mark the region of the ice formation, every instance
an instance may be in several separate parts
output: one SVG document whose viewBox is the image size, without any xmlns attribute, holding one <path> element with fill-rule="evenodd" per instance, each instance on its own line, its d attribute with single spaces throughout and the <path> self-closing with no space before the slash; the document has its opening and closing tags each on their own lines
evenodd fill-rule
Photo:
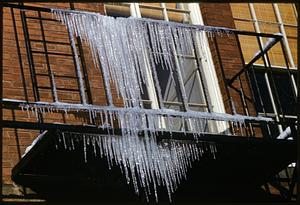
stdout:
<svg viewBox="0 0 300 205">
<path fill-rule="evenodd" d="M 140 192 L 139 187 L 144 188 L 146 196 L 154 193 L 157 201 L 157 186 L 165 186 L 171 199 L 171 195 L 176 189 L 182 179 L 186 177 L 187 168 L 191 167 L 191 163 L 200 158 L 205 150 L 213 154 L 217 151 L 215 144 L 207 142 L 190 143 L 186 141 L 166 140 L 157 143 L 156 136 L 160 131 L 174 131 L 179 119 L 183 126 L 180 131 L 193 133 L 196 139 L 201 133 L 209 132 L 208 121 L 227 121 L 243 125 L 246 120 L 253 121 L 271 121 L 267 118 L 204 112 L 196 112 L 189 109 L 188 102 L 183 83 L 179 81 L 179 88 L 181 92 L 185 112 L 165 108 L 160 102 L 160 109 L 144 109 L 142 102 L 142 85 L 148 86 L 147 78 L 150 72 L 154 81 L 159 101 L 163 102 L 157 76 L 156 63 L 163 62 L 161 67 L 175 73 L 179 76 L 184 74 L 180 68 L 182 61 L 176 56 L 194 52 L 195 42 L 199 42 L 199 49 L 204 46 L 201 41 L 205 32 L 218 34 L 229 33 L 231 29 L 190 25 L 146 19 L 128 18 L 116 18 L 88 12 L 53 9 L 52 11 L 56 19 L 64 23 L 68 28 L 71 38 L 74 38 L 73 34 L 84 40 L 90 47 L 96 67 L 102 70 L 108 101 L 108 106 L 100 106 L 85 104 L 71 104 L 58 102 L 50 103 L 46 102 L 24 103 L 21 107 L 29 112 L 37 113 L 50 112 L 59 110 L 70 111 L 88 111 L 91 121 L 96 118 L 99 122 L 99 129 L 113 130 L 117 123 L 123 136 L 117 136 L 112 133 L 105 135 L 100 135 L 68 133 L 63 133 L 62 141 L 66 148 L 74 149 L 73 140 L 79 138 L 83 141 L 85 160 L 87 145 L 97 148 L 101 154 L 107 157 L 110 166 L 114 163 L 120 166 L 128 182 L 132 182 L 136 193 Z M 124 102 L 124 107 L 114 107 L 110 87 L 111 82 L 115 85 L 118 93 Z M 71 43 L 75 51 L 75 41 L 71 39 Z M 84 88 L 82 82 L 80 90 L 84 93 Z M 76 61 L 80 61 L 76 54 Z M 167 122 L 162 124 L 161 120 Z M 77 73 L 80 74 L 79 67 Z"/>
</svg>

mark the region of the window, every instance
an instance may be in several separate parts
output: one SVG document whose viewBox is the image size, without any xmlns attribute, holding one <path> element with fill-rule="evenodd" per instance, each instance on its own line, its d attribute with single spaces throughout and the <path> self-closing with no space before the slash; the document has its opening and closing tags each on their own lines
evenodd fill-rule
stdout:
<svg viewBox="0 0 300 205">
<path fill-rule="evenodd" d="M 271 34 L 279 32 L 283 34 L 283 39 L 284 47 L 286 51 L 290 68 L 296 68 L 298 59 L 297 58 L 297 11 L 294 4 L 286 4 L 288 3 L 276 4 L 277 3 L 272 4 L 268 3 L 264 4 L 248 3 L 250 4 L 244 3 L 239 4 L 233 3 L 231 5 L 232 12 L 234 19 L 235 25 L 237 29 L 253 31 L 265 33 L 271 33 Z M 285 66 L 285 61 L 282 54 L 282 50 L 280 45 L 275 45 L 270 51 L 270 60 L 273 65 L 280 66 Z M 244 52 L 249 52 L 253 47 L 253 43 L 256 39 L 251 40 L 247 39 L 243 39 L 241 43 L 244 44 L 245 50 Z M 246 61 L 250 60 L 254 51 L 251 51 Z M 261 40 L 265 42 L 266 38 Z"/>
<path fill-rule="evenodd" d="M 156 109 L 161 107 L 176 110 L 185 111 L 187 105 L 189 110 L 200 111 L 205 111 L 224 112 L 224 108 L 222 103 L 222 98 L 219 90 L 218 83 L 213 66 L 213 62 L 202 62 L 197 55 L 199 55 L 197 48 L 197 41 L 194 45 L 190 45 L 189 49 L 179 51 L 179 47 L 185 45 L 174 45 L 173 55 L 174 53 L 173 63 L 181 72 L 182 76 L 163 68 L 165 63 L 163 59 L 164 54 L 158 53 L 155 54 L 162 56 L 161 61 L 154 63 L 158 74 L 159 85 L 161 89 L 162 96 L 157 96 L 157 94 L 150 68 L 148 70 L 149 75 L 148 79 L 147 86 L 144 86 L 143 95 L 143 103 L 145 108 L 149 108 Z M 135 3 L 107 3 L 105 6 L 106 14 L 117 17 L 117 16 L 128 17 L 128 12 L 132 16 L 184 23 L 200 24 L 199 20 L 194 20 L 201 16 L 199 6 L 196 4 L 170 3 L 143 3 L 139 4 Z M 202 67 L 207 66 L 210 64 L 210 71 L 201 71 Z M 209 48 L 205 51 L 200 51 L 209 57 Z M 226 126 L 222 125 L 220 130 L 223 132 Z M 207 81 L 214 86 L 208 86 Z M 209 91 L 215 88 L 215 90 L 211 92 Z M 178 125 L 178 130 L 182 125 Z M 209 126 L 214 130 L 213 126 Z"/>
<path fill-rule="evenodd" d="M 296 102 L 295 91 L 294 87 L 292 83 L 292 77 L 297 78 L 297 72 L 291 69 L 289 74 L 288 70 L 283 68 L 273 67 L 271 72 L 263 67 L 259 66 L 254 66 L 249 73 L 252 88 L 254 96 L 256 109 L 259 114 L 265 116 L 272 117 L 275 121 L 279 122 L 284 121 L 288 122 L 297 119 L 296 112 Z M 270 131 L 273 137 L 277 137 L 285 128 L 281 125 L 275 125 L 270 128 Z M 267 131 L 265 127 L 265 132 Z"/>
</svg>

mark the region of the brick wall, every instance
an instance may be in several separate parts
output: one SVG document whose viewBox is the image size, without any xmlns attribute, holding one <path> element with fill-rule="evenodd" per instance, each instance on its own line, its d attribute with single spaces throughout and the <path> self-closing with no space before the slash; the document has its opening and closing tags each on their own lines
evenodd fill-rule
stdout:
<svg viewBox="0 0 300 205">
<path fill-rule="evenodd" d="M 12 10 L 9 8 L 4 8 L 3 48 L 4 52 L 3 57 L 3 98 L 34 101 L 29 65 L 27 57 L 24 36 L 21 19 L 20 10 L 13 9 L 16 26 L 14 28 Z M 16 164 L 24 153 L 26 147 L 29 146 L 39 133 L 38 131 L 32 130 L 3 128 L 3 185 L 12 185 L 11 176 L 11 170 Z M 80 98 L 75 69 L 72 56 L 49 55 L 50 66 L 54 73 L 58 89 L 58 97 L 61 102 L 80 103 Z M 52 41 L 57 43 L 46 42 L 48 52 L 64 53 L 71 54 L 71 49 L 66 28 L 58 22 L 50 21 L 43 21 L 46 41 Z M 92 100 L 93 104 L 102 105 L 106 104 L 104 88 L 100 71 L 94 67 L 90 53 L 86 46 L 83 43 L 84 54 L 91 92 L 99 94 L 93 96 Z M 39 88 L 40 101 L 52 102 L 52 96 L 50 88 L 50 81 L 45 54 L 37 53 L 33 53 L 33 58 L 37 81 Z M 76 114 L 52 113 L 48 113 L 43 115 L 44 122 L 60 122 L 72 124 L 76 124 L 89 123 L 89 118 L 87 114 L 80 113 Z M 28 121 L 33 122 L 37 121 L 36 117 L 32 115 L 29 118 L 27 113 L 17 109 L 7 108 L 3 110 L 4 120 Z M 39 19 L 27 19 L 28 29 L 29 35 L 31 40 L 43 40 L 40 26 Z M 104 13 L 104 6 L 100 3 L 89 4 L 81 3 L 75 3 L 75 9 L 85 10 Z M 66 3 L 47 3 L 31 4 L 27 3 L 26 5 L 53 8 L 70 8 L 70 4 Z M 40 52 L 45 52 L 43 42 L 35 41 L 31 41 L 32 50 Z M 26 17 L 39 17 L 37 11 L 25 11 Z M 42 18 L 52 18 L 51 14 L 43 12 L 41 14 Z M 113 92 L 115 102 L 118 106 L 122 101 L 116 97 L 116 93 Z M 20 50 L 20 56 L 18 53 L 15 29 L 17 30 L 17 34 Z M 14 189 L 8 189 L 3 192 L 7 194 L 12 193 Z"/>
</svg>

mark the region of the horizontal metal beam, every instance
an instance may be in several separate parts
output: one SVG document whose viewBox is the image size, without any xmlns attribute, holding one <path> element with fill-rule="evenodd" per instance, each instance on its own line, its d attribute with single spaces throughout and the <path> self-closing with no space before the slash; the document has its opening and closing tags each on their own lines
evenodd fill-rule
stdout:
<svg viewBox="0 0 300 205">
<path fill-rule="evenodd" d="M 252 143 L 272 143 L 295 144 L 296 146 L 296 142 L 292 140 L 285 140 L 264 138 L 260 138 L 240 136 L 236 136 L 220 134 L 201 133 L 196 138 L 193 133 L 173 132 L 171 133 L 167 131 L 158 131 L 156 135 L 157 140 L 159 141 L 164 139 L 183 140 L 204 141 L 220 143 L 234 142 L 237 143 L 246 143 L 250 145 Z M 106 135 L 110 132 L 110 135 L 117 135 L 121 136 L 122 134 L 121 129 L 116 129 L 100 128 L 94 125 L 74 125 L 68 124 L 48 123 L 28 122 L 24 122 L 7 120 L 3 120 L 1 125 L 5 128 L 14 128 L 34 130 L 48 130 L 53 131 L 57 130 L 59 131 L 92 134 L 102 135 Z M 143 136 L 143 131 L 141 131 L 140 135 Z"/>
<path fill-rule="evenodd" d="M 275 38 L 281 38 L 281 36 L 280 35 L 264 33 L 259 33 L 248 31 L 243 31 L 234 29 L 230 29 L 222 27 L 214 27 L 217 28 L 224 29 L 237 34 L 244 35 L 258 36 L 262 37 Z M 5 7 L 9 7 L 18 9 L 38 11 L 47 12 L 51 12 L 51 8 L 41 7 L 31 6 L 19 5 L 15 4 L 3 3 L 4 8 Z M 200 26 L 202 27 L 213 28 L 212 26 Z M 187 26 L 188 25 L 182 24 L 183 25 Z M 77 11 L 72 11 L 75 12 L 79 12 Z"/>
</svg>

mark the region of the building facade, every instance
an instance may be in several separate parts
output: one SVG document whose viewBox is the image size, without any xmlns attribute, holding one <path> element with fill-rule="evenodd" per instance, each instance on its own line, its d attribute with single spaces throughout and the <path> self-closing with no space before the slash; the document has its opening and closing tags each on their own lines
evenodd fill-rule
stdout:
<svg viewBox="0 0 300 205">
<path fill-rule="evenodd" d="M 221 123 L 217 125 L 211 125 L 210 129 L 218 133 L 230 131 L 238 135 L 274 138 L 284 131 L 289 125 L 295 122 L 296 116 L 297 76 L 297 21 L 298 15 L 294 4 L 273 4 L 199 3 L 93 3 L 57 3 L 25 3 L 26 9 L 20 9 L 19 5 L 6 5 L 3 9 L 3 85 L 2 107 L 3 115 L 2 140 L 3 151 L 2 160 L 2 192 L 4 197 L 11 194 L 26 194 L 25 190 L 14 184 L 11 179 L 11 171 L 21 158 L 26 149 L 39 134 L 40 130 L 28 129 L 17 125 L 17 122 L 58 123 L 78 125 L 95 123 L 89 117 L 87 113 L 39 113 L 28 116 L 28 112 L 23 112 L 17 105 L 21 102 L 53 102 L 58 98 L 60 102 L 73 103 L 83 103 L 76 70 L 76 61 L 66 27 L 53 20 L 51 13 L 40 11 L 30 7 L 49 8 L 59 8 L 91 11 L 116 17 L 148 18 L 181 23 L 224 27 L 258 33 L 275 34 L 282 33 L 282 40 L 271 47 L 267 54 L 262 51 L 268 47 L 268 41 L 273 38 L 267 36 L 243 35 L 204 36 L 203 43 L 206 50 L 202 51 L 206 57 L 206 61 L 201 62 L 204 69 L 202 77 L 196 66 L 197 58 L 196 53 L 191 53 L 180 56 L 187 75 L 178 79 L 184 82 L 190 108 L 195 111 L 207 111 L 254 116 L 260 115 L 272 118 L 279 123 L 271 126 L 265 126 L 250 124 L 241 127 Z M 80 65 L 83 73 L 84 93 L 87 103 L 95 105 L 108 105 L 106 93 L 101 71 L 96 69 L 93 63 L 92 55 L 87 46 L 78 39 L 76 43 L 81 60 Z M 176 110 L 183 110 L 181 99 L 176 89 L 176 82 L 166 70 L 159 73 L 164 105 L 168 108 Z M 149 78 L 143 97 L 144 106 L 154 109 L 160 108 L 153 79 Z M 115 86 L 111 85 L 114 105 L 122 107 L 123 100 L 118 97 Z M 248 70 L 237 75 L 259 52 L 263 53 Z M 56 87 L 56 96 L 52 90 L 54 83 Z"/>
</svg>

